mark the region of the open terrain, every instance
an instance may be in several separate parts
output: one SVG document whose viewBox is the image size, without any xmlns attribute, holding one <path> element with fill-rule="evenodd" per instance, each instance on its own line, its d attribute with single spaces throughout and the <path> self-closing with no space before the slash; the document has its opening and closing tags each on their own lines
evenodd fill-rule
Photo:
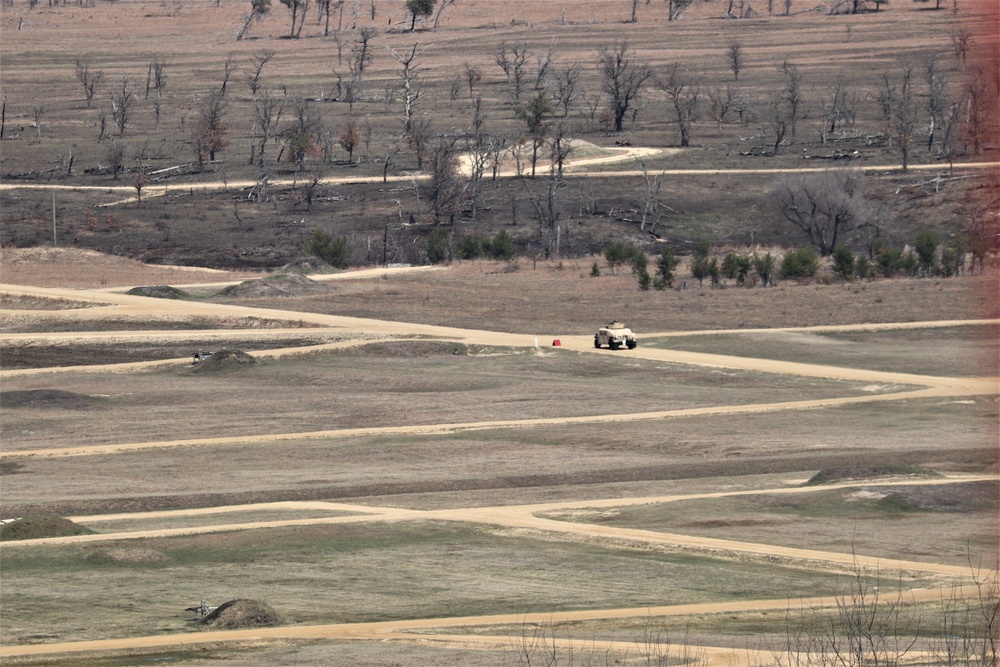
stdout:
<svg viewBox="0 0 1000 667">
<path fill-rule="evenodd" d="M 852 618 L 869 613 L 876 631 L 864 654 L 880 664 L 995 664 L 1000 600 L 1000 308 L 996 245 L 998 8 L 991 2 L 844 4 L 698 2 L 672 17 L 673 2 L 441 2 L 413 31 L 401 0 L 332 3 L 328 24 L 312 5 L 298 35 L 284 3 L 243 27 L 251 3 L 17 2 L 0 5 L 0 438 L 0 521 L 0 569 L 0 661 L 14 665 L 229 664 L 432 665 L 816 665 L 851 646 Z M 818 278 L 776 281 L 695 278 L 691 250 L 703 243 L 720 263 L 727 252 L 780 256 L 810 242 L 774 206 L 777 185 L 842 168 L 858 177 L 867 224 L 840 237 L 859 258 L 913 248 L 919 232 L 938 234 L 935 266 L 890 278 L 839 280 L 825 257 Z M 651 76 L 616 129 L 598 53 L 623 44 Z M 667 289 L 641 290 L 630 267 L 610 264 L 602 253 L 616 241 L 657 256 L 666 245 L 682 258 Z M 201 624 L 196 610 L 251 599 L 281 620 L 225 630 Z M 346 242 L 345 270 L 297 264 L 316 229 Z M 619 318 L 639 334 L 635 350 L 594 349 L 593 332 Z M 503 232 L 513 240 L 513 258 L 456 260 L 463 242 L 495 239 Z M 532 177 L 529 100 L 543 105 L 538 173 Z M 491 145 L 495 162 L 476 180 L 473 156 Z M 521 86 L 497 61 L 523 56 Z M 559 172 L 550 159 L 559 139 L 572 147 Z M 941 264 L 948 255 L 964 258 L 950 278 Z M 444 258 L 432 266 L 433 239 L 444 240 Z M 415 56 L 407 81 L 399 56 Z"/>
<path fill-rule="evenodd" d="M 346 272 L 285 296 L 214 297 L 237 275 L 212 274 L 213 287 L 186 283 L 191 272 L 159 267 L 157 277 L 201 296 L 177 300 L 124 294 L 128 287 L 57 288 L 61 258 L 70 268 L 105 259 L 70 251 L 35 263 L 34 282 L 51 286 L 3 285 L 2 516 L 60 515 L 94 533 L 3 543 L 3 655 L 13 664 L 114 664 L 123 653 L 193 665 L 235 659 L 246 665 L 299 660 L 337 664 L 498 664 L 534 660 L 547 645 L 559 660 L 610 655 L 627 663 L 669 653 L 713 664 L 764 664 L 780 655 L 788 613 L 816 623 L 850 593 L 851 572 L 888 577 L 907 613 L 934 619 L 939 603 L 972 604 L 998 547 L 997 315 L 977 293 L 989 279 L 880 281 L 863 286 L 910 307 L 906 321 L 860 324 L 848 305 L 859 294 L 845 286 L 787 285 L 765 328 L 732 329 L 731 311 L 755 292 L 690 287 L 679 296 L 717 305 L 701 311 L 701 328 L 671 329 L 667 315 L 632 322 L 642 337 L 636 351 L 594 350 L 586 311 L 563 302 L 611 280 L 548 262 L 506 272 L 502 263 L 464 263 L 429 271 Z M 207 598 L 212 605 L 234 598 L 264 599 L 286 620 L 281 627 L 223 631 L 196 630 L 185 607 Z M 498 332 L 491 317 L 474 315 L 483 291 L 500 304 L 528 291 L 564 332 L 513 318 Z M 191 350 L 246 349 L 259 363 L 206 373 L 191 364 Z M 935 623 L 924 627 L 911 658 L 942 650 Z M 450 304 L 433 324 L 434 303 L 415 297 L 414 289 Z M 621 308 L 608 290 L 598 290 L 593 307 Z M 373 288 L 412 296 L 385 300 L 357 296 Z M 120 277 L 154 269 L 124 264 Z M 489 291 L 462 287 L 488 276 Z M 905 301 L 913 289 L 928 298 Z"/>
</svg>

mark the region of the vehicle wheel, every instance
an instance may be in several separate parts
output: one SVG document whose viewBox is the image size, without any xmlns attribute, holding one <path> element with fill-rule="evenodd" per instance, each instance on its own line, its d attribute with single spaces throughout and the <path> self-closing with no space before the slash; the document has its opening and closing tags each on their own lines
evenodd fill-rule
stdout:
<svg viewBox="0 0 1000 667">
<path fill-rule="evenodd" d="M 598 338 L 595 335 L 594 342 L 594 347 L 599 349 L 601 346 L 601 344 Z"/>
<path fill-rule="evenodd" d="M 620 347 L 620 343 L 612 341 L 609 341 L 609 348 L 612 350 L 616 350 Z"/>
<path fill-rule="evenodd" d="M 627 341 L 627 345 L 628 349 L 635 349 L 637 345 L 637 341 L 633 340 Z"/>
</svg>

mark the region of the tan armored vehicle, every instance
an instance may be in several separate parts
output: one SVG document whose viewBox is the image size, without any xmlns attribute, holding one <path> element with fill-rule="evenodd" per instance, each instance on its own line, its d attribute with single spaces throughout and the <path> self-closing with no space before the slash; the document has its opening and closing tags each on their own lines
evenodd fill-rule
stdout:
<svg viewBox="0 0 1000 667">
<path fill-rule="evenodd" d="M 595 334 L 594 341 L 595 348 L 600 348 L 606 344 L 611 350 L 616 350 L 624 344 L 628 349 L 634 349 L 637 344 L 636 337 L 630 329 L 620 322 L 616 320 L 603 327 Z"/>
</svg>

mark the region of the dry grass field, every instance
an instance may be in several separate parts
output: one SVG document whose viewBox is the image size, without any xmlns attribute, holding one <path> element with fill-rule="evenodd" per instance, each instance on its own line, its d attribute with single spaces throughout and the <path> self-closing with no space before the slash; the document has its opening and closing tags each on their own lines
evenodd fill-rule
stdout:
<svg viewBox="0 0 1000 667">
<path fill-rule="evenodd" d="M 986 132 L 977 153 L 967 130 L 927 151 L 927 62 L 939 64 L 956 103 L 977 75 L 996 71 L 996 3 L 894 4 L 857 15 L 831 14 L 829 5 L 754 6 L 751 18 L 726 20 L 721 2 L 694 3 L 678 20 L 667 20 L 668 4 L 622 2 L 454 2 L 410 32 L 402 1 L 345 2 L 326 37 L 312 7 L 298 39 L 288 39 L 290 13 L 279 3 L 239 41 L 235 37 L 249 2 L 24 3 L 0 6 L 3 125 L 0 165 L 0 519 L 23 518 L 43 531 L 71 520 L 81 534 L 0 541 L 0 660 L 11 665 L 444 665 L 818 665 L 848 645 L 849 611 L 872 611 L 878 635 L 865 657 L 885 664 L 986 665 L 1000 636 L 980 619 L 1000 609 L 996 555 L 1000 550 L 1000 308 L 995 255 L 972 275 L 842 282 L 829 277 L 750 287 L 699 285 L 685 256 L 672 289 L 641 291 L 629 269 L 612 270 L 600 254 L 611 241 L 627 241 L 655 254 L 665 240 L 680 254 L 707 240 L 713 251 L 772 252 L 806 244 L 772 209 L 770 187 L 799 168 L 861 167 L 868 200 L 881 206 L 881 238 L 900 248 L 927 226 L 954 244 L 975 224 L 994 220 L 996 136 Z M 529 79 L 552 47 L 549 82 L 579 63 L 578 94 L 562 120 L 584 158 L 612 156 L 625 143 L 658 151 L 643 158 L 570 167 L 556 189 L 557 223 L 546 231 L 529 202 L 551 183 L 547 165 L 536 179 L 501 178 L 484 184 L 474 215 L 466 199 L 448 233 L 514 236 L 517 257 L 423 266 L 433 215 L 414 151 L 403 136 L 400 66 L 391 54 L 419 46 L 419 94 L 414 122 L 466 149 L 478 96 L 490 136 L 513 141 L 523 133 L 495 55 L 502 44 L 527 46 Z M 683 148 L 665 90 L 650 85 L 621 133 L 601 129 L 597 51 L 624 40 L 661 80 L 675 61 L 698 89 L 703 105 Z M 905 173 L 878 111 L 879 80 L 898 77 L 912 64 L 920 132 Z M 314 228 L 348 237 L 353 265 L 411 264 L 301 278 L 270 274 L 296 258 Z M 199 624 L 188 607 L 240 599 L 264 601 L 282 617 L 279 625 L 220 631 Z M 783 62 L 801 73 L 805 106 L 796 131 L 771 155 L 768 112 L 784 81 Z M 200 169 L 193 140 L 207 100 L 222 84 L 228 61 L 224 150 Z M 255 109 L 265 89 L 287 105 L 261 166 L 251 164 Z M 823 141 L 824 106 L 839 80 L 857 96 L 857 117 Z M 640 336 L 636 350 L 594 350 L 593 331 L 617 317 Z M 344 94 L 361 30 L 374 25 L 373 56 L 353 103 Z M 321 145 L 298 165 L 287 158 L 297 102 Z M 729 87 L 750 101 L 745 121 L 712 119 L 708 97 Z M 637 222 L 647 189 L 641 168 L 664 177 L 655 227 Z M 111 97 L 127 77 L 136 100 L 124 132 L 114 125 Z M 105 75 L 90 105 L 76 76 L 77 61 Z M 256 102 L 246 82 L 252 59 L 271 52 Z M 363 134 L 351 160 L 337 140 L 352 120 Z M 166 86 L 144 93 L 152 62 L 165 63 Z M 746 57 L 737 79 L 726 59 L 734 42 Z M 963 66 L 952 45 L 966 30 L 972 47 Z M 108 168 L 116 149 L 124 159 L 119 174 Z M 481 71 L 470 97 L 467 67 Z M 193 365 L 196 351 L 217 353 Z"/>
</svg>

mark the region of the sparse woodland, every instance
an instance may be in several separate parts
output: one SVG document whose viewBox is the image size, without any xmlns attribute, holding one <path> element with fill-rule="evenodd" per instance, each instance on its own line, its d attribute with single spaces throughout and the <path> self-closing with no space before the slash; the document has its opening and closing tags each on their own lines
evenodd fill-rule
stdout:
<svg viewBox="0 0 1000 667">
<path fill-rule="evenodd" d="M 706 242 L 719 266 L 730 251 L 749 260 L 809 246 L 823 259 L 842 245 L 860 264 L 840 276 L 954 275 L 981 267 L 996 243 L 997 169 L 954 169 L 963 163 L 996 160 L 996 114 L 1000 87 L 995 7 L 973 0 L 938 3 L 829 2 L 808 7 L 795 2 L 591 2 L 494 4 L 474 1 L 220 0 L 211 4 L 61 1 L 4 3 L 2 177 L 8 185 L 108 187 L 107 191 L 4 190 L 2 243 L 8 245 L 72 244 L 156 261 L 270 269 L 296 257 L 316 230 L 344 239 L 351 264 L 445 261 L 475 256 L 473 249 L 502 231 L 511 236 L 517 257 L 581 257 L 621 242 L 654 257 L 667 245 L 685 257 Z M 603 157 L 624 146 L 655 149 L 642 157 L 572 170 L 574 161 Z M 940 239 L 930 263 L 915 261 L 916 236 L 932 232 Z M 739 284 L 768 284 L 753 268 Z"/>
</svg>

